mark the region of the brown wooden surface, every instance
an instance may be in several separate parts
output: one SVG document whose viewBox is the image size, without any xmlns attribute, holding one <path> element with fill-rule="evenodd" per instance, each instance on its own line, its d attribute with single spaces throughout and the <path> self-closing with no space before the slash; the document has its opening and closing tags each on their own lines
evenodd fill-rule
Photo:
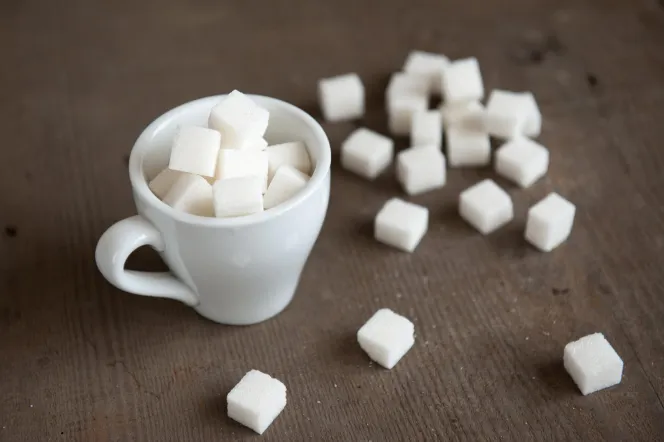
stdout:
<svg viewBox="0 0 664 442">
<path fill-rule="evenodd" d="M 548 440 L 664 440 L 664 62 L 664 2 L 655 0 L 273 1 L 175 1 L 4 0 L 0 2 L 0 377 L 0 441 L 206 441 L 260 439 L 225 416 L 225 394 L 252 367 L 281 378 L 289 388 L 288 407 L 262 437 L 265 441 Z M 551 150 L 550 174 L 527 191 L 500 180 L 515 200 L 516 221 L 485 238 L 460 221 L 454 204 L 459 192 L 482 177 L 494 176 L 490 170 L 452 170 L 446 188 L 411 199 L 431 208 L 430 231 L 413 255 L 397 252 L 371 240 L 373 214 L 389 196 L 402 195 L 391 172 L 371 184 L 341 170 L 335 154 L 330 212 L 292 305 L 277 318 L 253 327 L 235 328 L 212 324 L 177 302 L 144 298 L 119 292 L 104 281 L 94 265 L 93 250 L 99 235 L 113 222 L 134 213 L 126 169 L 127 152 L 143 127 L 163 111 L 190 99 L 236 89 L 283 98 L 317 115 L 315 83 L 321 77 L 357 70 L 368 91 L 368 114 L 363 123 L 325 124 L 334 148 L 358 124 L 385 131 L 382 98 L 388 74 L 400 68 L 408 51 L 416 48 L 479 58 L 487 87 L 533 90 L 546 118 L 541 139 Z M 566 342 L 597 330 L 605 333 L 625 362 L 624 382 L 618 387 L 583 398 L 561 366 L 562 350 Z M 409 316 L 416 324 L 417 344 L 392 372 L 377 368 L 355 344 L 355 331 L 376 309 L 385 306 Z M 521 239 L 527 207 L 554 189 L 578 205 L 577 219 L 569 242 L 551 254 L 539 254 Z M 152 269 L 161 265 L 151 252 L 132 257 L 132 267 Z"/>
</svg>

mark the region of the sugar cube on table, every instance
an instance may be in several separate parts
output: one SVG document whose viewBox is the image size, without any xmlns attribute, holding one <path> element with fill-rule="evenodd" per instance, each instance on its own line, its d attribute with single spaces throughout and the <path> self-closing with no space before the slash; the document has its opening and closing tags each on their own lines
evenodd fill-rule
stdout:
<svg viewBox="0 0 664 442">
<path fill-rule="evenodd" d="M 407 135 L 411 133 L 413 115 L 419 112 L 427 111 L 428 103 L 428 97 L 424 96 L 413 95 L 411 96 L 403 96 L 395 98 L 388 110 L 388 127 L 390 132 L 394 135 Z"/>
<path fill-rule="evenodd" d="M 446 177 L 445 158 L 442 152 L 435 146 L 419 146 L 410 148 L 404 150 L 398 154 L 397 159 L 396 176 L 406 193 L 410 195 L 415 195 L 438 188 L 443 187 L 446 181 Z"/>
<path fill-rule="evenodd" d="M 394 147 L 393 140 L 385 136 L 371 130 L 364 128 L 358 128 L 348 136 L 341 146 L 341 163 L 342 167 L 356 174 L 368 179 L 373 180 L 387 168 L 392 163 Z"/>
<path fill-rule="evenodd" d="M 163 199 L 177 179 L 185 172 L 182 172 L 165 168 L 150 181 L 148 185 L 151 190 L 158 198 Z"/>
<path fill-rule="evenodd" d="M 177 210 L 196 215 L 209 217 L 214 215 L 212 187 L 208 181 L 203 177 L 196 175 L 184 173 L 176 180 L 169 191 L 163 198 L 163 202 Z"/>
<path fill-rule="evenodd" d="M 564 366 L 584 396 L 600 390 L 619 384 L 621 381 L 623 369 L 623 361 L 602 333 L 594 333 L 567 344 L 564 349 Z"/>
<path fill-rule="evenodd" d="M 319 80 L 318 87 L 318 96 L 322 112 L 325 120 L 331 122 L 351 120 L 359 118 L 364 115 L 365 107 L 365 93 L 364 86 L 359 76 L 355 73 L 350 73 Z"/>
<path fill-rule="evenodd" d="M 491 148 L 489 136 L 484 132 L 472 130 L 468 130 L 464 128 L 454 126 L 447 129 L 447 158 L 448 162 L 451 167 L 475 167 L 490 165 L 491 157 Z"/>
<path fill-rule="evenodd" d="M 221 135 L 218 131 L 202 127 L 194 126 L 181 126 L 177 132 L 173 140 L 168 169 L 209 177 L 214 177 L 217 159 L 221 143 Z"/>
<path fill-rule="evenodd" d="M 263 203 L 265 210 L 272 208 L 286 201 L 292 197 L 298 192 L 305 187 L 309 179 L 308 175 L 304 174 L 297 169 L 289 165 L 283 165 L 277 170 L 268 187 L 263 198 Z"/>
<path fill-rule="evenodd" d="M 269 116 L 269 112 L 254 102 L 251 98 L 236 90 L 234 90 L 212 108 L 208 120 L 208 127 L 216 130 L 221 133 L 222 140 L 222 148 L 231 148 L 238 149 L 248 140 L 263 137 L 268 127 Z"/>
<path fill-rule="evenodd" d="M 434 93 L 441 93 L 443 72 L 450 62 L 448 58 L 443 55 L 427 52 L 415 50 L 410 52 L 406 59 L 403 69 L 403 72 L 424 75 L 429 79 L 429 90 Z"/>
<path fill-rule="evenodd" d="M 445 70 L 442 82 L 442 88 L 445 101 L 450 103 L 455 102 L 464 102 L 481 100 L 484 96 L 484 87 L 478 60 L 474 57 L 452 61 Z"/>
<path fill-rule="evenodd" d="M 414 344 L 414 325 L 409 319 L 396 313 L 389 309 L 384 308 L 377 311 L 359 330 L 357 335 L 358 342 L 360 346 L 368 355 L 373 360 L 385 368 L 392 369 Z"/>
<path fill-rule="evenodd" d="M 502 139 L 511 139 L 523 134 L 527 123 L 529 115 L 532 111 L 529 107 L 527 100 L 523 94 L 508 91 L 495 89 L 491 93 L 488 100 L 486 108 L 486 128 L 490 135 Z"/>
<path fill-rule="evenodd" d="M 443 123 L 447 127 L 456 127 L 474 131 L 485 131 L 485 110 L 482 104 L 478 101 L 463 101 L 465 102 L 447 103 L 443 103 L 440 107 L 440 111 Z"/>
<path fill-rule="evenodd" d="M 459 209 L 461 217 L 483 234 L 489 234 L 507 223 L 513 218 L 513 204 L 510 196 L 493 181 L 489 179 L 485 179 L 461 192 L 459 199 Z"/>
<path fill-rule="evenodd" d="M 524 92 L 520 94 L 525 103 L 524 106 L 526 110 L 526 120 L 523 132 L 527 137 L 534 138 L 539 136 L 541 132 L 542 120 L 542 116 L 535 98 L 531 92 Z"/>
<path fill-rule="evenodd" d="M 312 165 L 310 157 L 305 143 L 298 141 L 296 142 L 290 142 L 269 146 L 266 150 L 268 157 L 268 178 L 270 182 L 277 170 L 283 165 L 289 165 L 295 168 L 301 172 L 308 175 L 311 174 Z"/>
<path fill-rule="evenodd" d="M 229 417 L 259 434 L 263 434 L 285 407 L 287 402 L 286 394 L 287 390 L 285 385 L 279 380 L 257 370 L 250 370 L 227 395 L 227 411 Z"/>
<path fill-rule="evenodd" d="M 430 110 L 428 111 L 419 111 L 414 114 L 412 118 L 411 137 L 411 146 L 434 145 L 440 148 L 442 144 L 442 135 L 443 129 L 439 111 L 434 110 Z"/>
<path fill-rule="evenodd" d="M 267 190 L 268 172 L 268 152 L 258 150 L 220 149 L 218 158 L 216 175 L 215 176 L 217 180 L 247 176 L 255 176 L 261 179 L 263 191 Z"/>
<path fill-rule="evenodd" d="M 524 137 L 518 137 L 507 142 L 498 149 L 495 154 L 495 169 L 498 174 L 514 182 L 523 188 L 528 187 L 545 175 L 548 169 L 549 159 L 549 153 L 548 149 L 534 141 Z"/>
<path fill-rule="evenodd" d="M 525 234 L 525 239 L 542 251 L 547 252 L 552 250 L 557 247 L 568 238 L 571 232 L 576 210 L 576 206 L 556 193 L 552 192 L 543 199 L 531 207 L 528 212 Z"/>
<path fill-rule="evenodd" d="M 428 96 L 430 92 L 430 78 L 426 75 L 415 73 L 397 72 L 392 75 L 388 84 L 386 91 L 386 100 L 387 108 L 390 109 L 396 100 L 405 97 L 419 97 L 424 98 L 428 106 Z"/>
<path fill-rule="evenodd" d="M 243 177 L 229 178 L 218 180 L 212 185 L 213 193 L 213 200 L 215 216 L 219 218 L 243 216 L 261 212 L 263 211 L 263 187 L 264 181 L 263 177 L 253 176 L 241 176 Z"/>
<path fill-rule="evenodd" d="M 428 209 L 418 205 L 404 201 L 398 198 L 393 198 L 386 202 L 378 213 L 374 221 L 374 235 L 376 240 L 385 244 L 406 252 L 412 252 L 417 246 L 428 229 Z"/>
</svg>

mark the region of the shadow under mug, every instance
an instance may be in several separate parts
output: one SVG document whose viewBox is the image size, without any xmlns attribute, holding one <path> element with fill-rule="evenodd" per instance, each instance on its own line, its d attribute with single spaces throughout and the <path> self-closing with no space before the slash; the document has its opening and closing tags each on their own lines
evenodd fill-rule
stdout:
<svg viewBox="0 0 664 442">
<path fill-rule="evenodd" d="M 131 152 L 129 164 L 129 175 L 138 215 L 117 222 L 101 236 L 96 249 L 96 260 L 99 270 L 108 281 L 121 290 L 140 295 L 175 299 L 193 307 L 202 316 L 221 324 L 246 325 L 261 322 L 281 312 L 290 302 L 297 288 L 302 270 L 322 227 L 329 201 L 331 152 L 327 136 L 319 124 L 309 115 L 295 106 L 274 98 L 251 95 L 252 99 L 270 112 L 270 123 L 265 137 L 270 145 L 290 141 L 303 141 L 307 146 L 313 165 L 313 173 L 306 187 L 289 200 L 264 212 L 236 218 L 205 218 L 178 211 L 159 200 L 148 188 L 148 181 L 168 164 L 172 139 L 180 125 L 206 125 L 210 109 L 225 96 L 219 95 L 194 100 L 171 110 L 153 121 L 138 138 Z M 125 262 L 133 251 L 145 244 L 153 247 L 169 267 L 170 272 L 140 272 L 125 269 Z"/>
</svg>

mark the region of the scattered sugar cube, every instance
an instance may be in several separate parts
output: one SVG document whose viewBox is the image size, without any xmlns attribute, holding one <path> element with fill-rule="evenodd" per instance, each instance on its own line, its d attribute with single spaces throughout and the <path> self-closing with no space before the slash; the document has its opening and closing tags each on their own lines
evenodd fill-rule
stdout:
<svg viewBox="0 0 664 442">
<path fill-rule="evenodd" d="M 163 199 L 177 179 L 184 173 L 182 172 L 173 170 L 165 168 L 150 181 L 148 185 L 151 190 L 158 198 Z"/>
<path fill-rule="evenodd" d="M 439 112 L 435 110 L 428 111 L 419 111 L 414 114 L 412 118 L 411 137 L 411 146 L 434 145 L 440 148 L 442 144 L 442 131 L 443 133 L 442 123 Z"/>
<path fill-rule="evenodd" d="M 267 189 L 268 171 L 268 153 L 264 151 L 248 149 L 249 150 L 229 149 L 220 149 L 217 165 L 216 179 L 219 180 L 247 176 L 258 176 L 262 181 L 263 192 Z"/>
<path fill-rule="evenodd" d="M 514 182 L 523 188 L 529 187 L 536 181 L 545 175 L 548 169 L 549 157 L 548 149 L 532 140 L 522 137 L 518 137 L 506 143 L 497 150 L 495 154 L 495 169 L 498 174 Z"/>
<path fill-rule="evenodd" d="M 200 176 L 185 173 L 178 178 L 163 199 L 163 202 L 176 209 L 188 213 L 201 216 L 214 216 L 212 187 L 206 179 Z"/>
<path fill-rule="evenodd" d="M 363 84 L 359 76 L 355 73 L 350 73 L 320 80 L 318 84 L 318 95 L 323 115 L 326 121 L 335 122 L 356 119 L 364 115 L 365 105 L 365 93 Z"/>
<path fill-rule="evenodd" d="M 371 180 L 375 179 L 381 173 L 391 164 L 393 157 L 393 143 L 392 139 L 365 128 L 358 128 L 348 136 L 341 146 L 341 163 L 342 167 L 354 173 Z"/>
<path fill-rule="evenodd" d="M 408 135 L 411 131 L 413 115 L 418 112 L 426 111 L 428 104 L 428 97 L 414 95 L 412 96 L 403 96 L 394 99 L 391 106 L 388 110 L 388 125 L 390 132 L 394 135 Z"/>
<path fill-rule="evenodd" d="M 451 167 L 461 167 L 468 166 L 472 167 L 485 166 L 491 163 L 491 148 L 489 136 L 484 132 L 468 130 L 453 125 L 447 132 L 447 159 Z"/>
<path fill-rule="evenodd" d="M 428 229 L 428 209 L 418 205 L 404 201 L 398 198 L 393 198 L 386 202 L 377 215 L 374 222 L 374 235 L 376 240 L 385 244 L 406 252 L 413 252 Z"/>
<path fill-rule="evenodd" d="M 260 434 L 266 430 L 285 407 L 287 402 L 286 395 L 286 386 L 280 381 L 268 375 L 257 370 L 250 370 L 227 395 L 228 416 L 232 419 Z"/>
<path fill-rule="evenodd" d="M 221 135 L 218 131 L 202 127 L 194 126 L 181 126 L 175 136 L 173 140 L 172 148 L 168 168 L 170 169 L 208 177 L 213 177 L 215 173 L 217 158 L 221 143 Z"/>
<path fill-rule="evenodd" d="M 428 76 L 417 73 L 409 73 L 399 72 L 392 75 L 386 91 L 386 100 L 388 111 L 396 100 L 405 97 L 423 97 L 427 102 L 426 108 L 428 104 L 428 95 L 430 91 L 430 81 Z"/>
<path fill-rule="evenodd" d="M 267 129 L 269 118 L 269 112 L 255 103 L 252 99 L 237 90 L 233 90 L 215 106 L 211 110 L 208 121 L 208 126 L 220 132 L 222 137 L 222 148 L 239 148 L 249 139 L 255 139 L 263 136 Z"/>
<path fill-rule="evenodd" d="M 492 91 L 489 97 L 486 108 L 486 127 L 489 134 L 497 138 L 506 139 L 512 139 L 524 133 L 526 124 L 529 114 L 529 110 L 527 106 L 527 100 L 523 94 L 496 89 Z"/>
<path fill-rule="evenodd" d="M 278 168 L 284 165 L 289 165 L 297 169 L 301 172 L 308 175 L 311 173 L 312 166 L 309 154 L 306 145 L 302 142 L 298 141 L 296 142 L 289 142 L 276 145 L 268 146 L 267 150 L 268 160 L 268 175 L 270 182 Z"/>
<path fill-rule="evenodd" d="M 440 108 L 440 111 L 443 123 L 446 127 L 458 127 L 474 131 L 485 131 L 485 110 L 481 103 L 477 101 L 465 101 L 467 102 L 447 103 L 443 103 Z"/>
<path fill-rule="evenodd" d="M 418 74 L 426 76 L 429 81 L 429 90 L 434 93 L 441 93 L 443 72 L 450 62 L 444 55 L 415 50 L 410 52 L 404 64 L 403 71 L 407 73 Z"/>
<path fill-rule="evenodd" d="M 445 100 L 448 102 L 460 102 L 481 100 L 484 96 L 484 87 L 479 64 L 476 58 L 472 57 L 455 61 L 449 64 L 445 70 L 442 82 L 442 88 Z"/>
<path fill-rule="evenodd" d="M 621 381 L 623 369 L 623 361 L 602 333 L 594 333 L 567 344 L 564 349 L 564 366 L 584 396 L 600 390 L 619 384 Z"/>
<path fill-rule="evenodd" d="M 266 210 L 276 206 L 286 201 L 292 197 L 298 192 L 305 187 L 310 178 L 297 169 L 287 164 L 278 168 L 268 187 L 267 191 L 264 196 L 263 205 Z"/>
<path fill-rule="evenodd" d="M 459 209 L 461 217 L 483 234 L 489 234 L 507 223 L 513 218 L 513 205 L 510 196 L 493 181 L 489 179 L 485 179 L 463 191 L 460 195 L 459 202 Z"/>
<path fill-rule="evenodd" d="M 263 211 L 263 187 L 264 181 L 262 177 L 254 176 L 244 176 L 240 177 L 217 180 L 212 187 L 213 191 L 213 200 L 215 216 L 219 218 L 243 216 Z"/>
<path fill-rule="evenodd" d="M 390 369 L 394 367 L 398 362 L 410 349 L 414 343 L 414 325 L 410 320 L 386 308 L 377 311 L 359 330 L 357 334 L 358 342 L 360 346 L 368 355 L 373 360 L 385 368 Z"/>
<path fill-rule="evenodd" d="M 526 120 L 523 132 L 527 137 L 534 138 L 539 136 L 541 132 L 542 116 L 534 96 L 531 92 L 525 92 L 520 94 L 525 102 L 526 116 Z"/>
<path fill-rule="evenodd" d="M 443 187 L 446 181 L 445 158 L 443 154 L 437 147 L 433 146 L 428 147 L 412 147 L 399 153 L 397 157 L 397 164 L 396 173 L 397 179 L 401 184 L 405 192 L 410 195 L 414 195 L 438 188 Z"/>
<path fill-rule="evenodd" d="M 529 209 L 526 226 L 525 237 L 529 242 L 542 251 L 547 252 L 552 250 L 558 246 L 568 238 L 572 228 L 576 209 L 575 205 L 554 192 L 547 196 Z"/>
</svg>

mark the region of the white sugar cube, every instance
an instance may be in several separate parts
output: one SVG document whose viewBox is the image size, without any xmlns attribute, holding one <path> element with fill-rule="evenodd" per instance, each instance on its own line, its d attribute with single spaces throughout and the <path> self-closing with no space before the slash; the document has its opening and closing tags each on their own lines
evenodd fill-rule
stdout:
<svg viewBox="0 0 664 442">
<path fill-rule="evenodd" d="M 584 396 L 600 390 L 619 384 L 621 381 L 623 369 L 623 361 L 602 333 L 594 333 L 567 344 L 564 349 L 564 366 Z"/>
<path fill-rule="evenodd" d="M 415 195 L 438 188 L 443 187 L 446 181 L 445 157 L 441 151 L 435 146 L 425 146 L 423 147 L 412 147 L 399 153 L 397 157 L 397 162 L 396 175 L 405 192 L 410 195 Z"/>
<path fill-rule="evenodd" d="M 250 138 L 246 140 L 239 145 L 239 148 L 243 150 L 264 150 L 268 147 L 268 142 L 262 137 L 253 137 L 255 138 Z"/>
<path fill-rule="evenodd" d="M 266 430 L 285 407 L 287 402 L 286 394 L 287 390 L 285 385 L 280 381 L 268 375 L 257 370 L 250 370 L 227 395 L 227 411 L 230 418 L 260 434 Z"/>
<path fill-rule="evenodd" d="M 183 172 L 173 170 L 165 168 L 150 181 L 148 185 L 151 190 L 158 198 L 163 199 L 175 182 L 183 173 Z"/>
<path fill-rule="evenodd" d="M 525 92 L 520 95 L 525 102 L 524 106 L 526 110 L 526 120 L 523 132 L 527 137 L 534 138 L 539 136 L 541 132 L 542 120 L 542 116 L 534 96 L 531 92 Z"/>
<path fill-rule="evenodd" d="M 302 142 L 298 141 L 296 142 L 289 142 L 270 146 L 266 149 L 268 157 L 268 175 L 270 182 L 278 169 L 283 165 L 288 165 L 295 168 L 304 174 L 310 175 L 312 166 L 310 157 L 306 145 Z"/>
<path fill-rule="evenodd" d="M 214 216 L 212 187 L 206 179 L 200 176 L 185 173 L 178 178 L 164 197 L 162 201 L 175 209 L 188 213 L 201 216 Z"/>
<path fill-rule="evenodd" d="M 219 218 L 243 216 L 263 211 L 263 185 L 264 181 L 262 177 L 254 176 L 244 176 L 242 177 L 230 178 L 218 180 L 213 184 L 213 199 L 215 216 Z"/>
<path fill-rule="evenodd" d="M 527 101 L 524 95 L 518 93 L 496 89 L 492 91 L 489 97 L 486 108 L 486 127 L 489 134 L 497 138 L 506 139 L 512 139 L 524 133 L 529 111 L 527 105 Z"/>
<path fill-rule="evenodd" d="M 376 240 L 385 244 L 407 252 L 413 252 L 428 229 L 428 209 L 418 205 L 404 201 L 398 198 L 393 198 L 386 202 L 376 216 L 374 223 L 374 235 Z"/>
<path fill-rule="evenodd" d="M 495 153 L 495 169 L 498 174 L 514 182 L 523 188 L 529 187 L 536 181 L 545 175 L 548 169 L 549 159 L 549 151 L 543 146 L 527 138 L 518 137 L 502 145 Z"/>
<path fill-rule="evenodd" d="M 357 334 L 358 343 L 371 359 L 387 369 L 393 368 L 397 363 L 410 349 L 414 343 L 414 326 L 412 322 L 403 316 L 399 315 L 386 307 L 377 311 L 359 330 Z"/>
<path fill-rule="evenodd" d="M 386 101 L 388 110 L 391 108 L 395 101 L 401 98 L 414 96 L 419 97 L 423 97 L 428 105 L 428 95 L 430 91 L 430 81 L 428 76 L 417 73 L 413 73 L 397 72 L 391 76 L 386 92 Z"/>
<path fill-rule="evenodd" d="M 318 84 L 318 96 L 323 115 L 326 121 L 333 122 L 351 120 L 364 116 L 365 104 L 365 93 L 363 84 L 359 76 L 355 73 L 350 73 L 320 80 Z"/>
<path fill-rule="evenodd" d="M 388 110 L 388 125 L 390 132 L 394 135 L 408 135 L 411 131 L 413 114 L 427 110 L 428 104 L 428 97 L 416 95 L 410 96 L 401 96 L 393 99 L 391 105 Z"/>
<path fill-rule="evenodd" d="M 484 95 L 484 87 L 479 64 L 476 58 L 472 57 L 455 61 L 449 64 L 445 70 L 442 81 L 444 98 L 448 102 L 461 102 L 481 100 Z"/>
<path fill-rule="evenodd" d="M 442 135 L 443 129 L 439 111 L 434 110 L 428 111 L 420 111 L 415 113 L 412 118 L 411 137 L 411 146 L 434 145 L 440 148 L 442 144 Z"/>
<path fill-rule="evenodd" d="M 441 93 L 443 72 L 450 62 L 448 58 L 443 55 L 416 50 L 410 52 L 404 64 L 403 71 L 407 73 L 419 74 L 427 77 L 429 81 L 429 88 L 432 93 Z"/>
<path fill-rule="evenodd" d="M 267 190 L 268 170 L 268 155 L 266 151 L 247 149 L 243 150 L 233 149 L 220 149 L 217 165 L 216 180 L 248 176 L 255 176 L 260 178 L 262 183 L 263 191 Z"/>
<path fill-rule="evenodd" d="M 221 135 L 218 131 L 202 127 L 194 126 L 181 126 L 177 132 L 173 140 L 168 168 L 174 170 L 203 176 L 212 177 L 214 176 L 217 161 L 217 157 L 221 143 Z"/>
<path fill-rule="evenodd" d="M 477 101 L 464 101 L 466 102 L 444 103 L 440 106 L 440 111 L 443 123 L 447 127 L 457 127 L 474 131 L 485 131 L 485 110 L 481 103 Z"/>
<path fill-rule="evenodd" d="M 283 165 L 277 170 L 268 187 L 267 191 L 264 196 L 263 205 L 266 210 L 276 206 L 286 201 L 292 197 L 298 192 L 305 187 L 309 179 L 308 175 L 304 174 L 290 165 Z"/>
<path fill-rule="evenodd" d="M 489 179 L 485 179 L 463 191 L 460 195 L 459 200 L 459 210 L 461 217 L 483 234 L 489 234 L 507 223 L 513 218 L 513 204 L 510 196 L 493 181 Z"/>
<path fill-rule="evenodd" d="M 490 165 L 491 157 L 491 148 L 489 136 L 484 132 L 469 130 L 459 127 L 454 126 L 447 129 L 447 159 L 451 167 L 475 167 Z"/>
<path fill-rule="evenodd" d="M 525 237 L 529 242 L 542 251 L 547 252 L 552 250 L 558 246 L 567 239 L 572 229 L 576 209 L 575 205 L 557 194 L 552 192 L 547 196 L 529 209 L 526 226 Z"/>
<path fill-rule="evenodd" d="M 348 136 L 341 146 L 341 163 L 342 167 L 352 172 L 368 179 L 373 180 L 387 168 L 392 163 L 393 155 L 393 143 L 392 139 L 365 128 L 358 128 Z"/>
<path fill-rule="evenodd" d="M 250 98 L 235 89 L 211 109 L 207 126 L 220 132 L 222 136 L 222 148 L 239 148 L 249 139 L 255 139 L 263 136 L 267 129 L 269 118 L 269 112 L 265 109 L 258 105 Z"/>
</svg>

